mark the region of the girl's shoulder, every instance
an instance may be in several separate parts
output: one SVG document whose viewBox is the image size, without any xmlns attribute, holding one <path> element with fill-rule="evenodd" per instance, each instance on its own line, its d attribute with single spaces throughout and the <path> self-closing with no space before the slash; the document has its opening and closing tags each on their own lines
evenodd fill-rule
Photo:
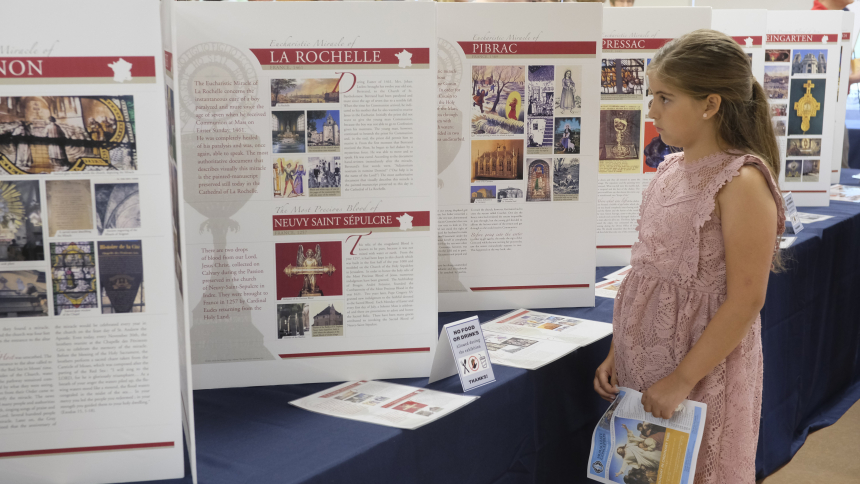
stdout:
<svg viewBox="0 0 860 484">
<path fill-rule="evenodd" d="M 664 160 L 658 165 L 657 170 L 657 174 L 661 174 L 667 170 L 672 166 L 678 163 L 683 160 L 684 156 L 684 152 L 678 152 L 665 155 Z"/>
</svg>

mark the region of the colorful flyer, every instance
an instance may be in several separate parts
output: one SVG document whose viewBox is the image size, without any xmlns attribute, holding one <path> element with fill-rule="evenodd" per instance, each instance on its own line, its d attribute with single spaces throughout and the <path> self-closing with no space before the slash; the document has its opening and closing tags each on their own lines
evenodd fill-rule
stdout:
<svg viewBox="0 0 860 484">
<path fill-rule="evenodd" d="M 620 386 L 620 393 L 606 411 L 594 430 L 587 474 L 588 478 L 604 483 L 657 482 L 671 484 L 693 484 L 697 459 L 703 435 L 707 406 L 702 403 L 686 400 L 680 404 L 670 419 L 660 419 L 645 411 L 641 401 L 642 393 Z"/>
</svg>

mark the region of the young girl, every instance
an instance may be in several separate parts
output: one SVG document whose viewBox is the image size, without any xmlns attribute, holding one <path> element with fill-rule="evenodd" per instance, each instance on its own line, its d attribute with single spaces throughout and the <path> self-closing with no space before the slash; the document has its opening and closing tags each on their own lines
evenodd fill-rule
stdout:
<svg viewBox="0 0 860 484">
<path fill-rule="evenodd" d="M 623 281 L 614 305 L 613 342 L 606 360 L 596 370 L 594 390 L 611 402 L 621 385 L 642 391 L 645 410 L 660 418 L 669 418 L 684 398 L 708 404 L 703 443 L 698 458 L 695 483 L 754 484 L 762 389 L 762 363 L 760 311 L 763 306 L 770 269 L 780 267 L 778 245 L 785 219 L 781 194 L 778 186 L 779 156 L 765 91 L 753 77 L 747 55 L 731 38 L 715 31 L 699 30 L 668 43 L 656 54 L 647 71 L 654 96 L 649 113 L 666 145 L 683 147 L 683 152 L 667 156 L 644 193 L 640 209 L 639 240 L 632 248 L 632 270 Z"/>
</svg>

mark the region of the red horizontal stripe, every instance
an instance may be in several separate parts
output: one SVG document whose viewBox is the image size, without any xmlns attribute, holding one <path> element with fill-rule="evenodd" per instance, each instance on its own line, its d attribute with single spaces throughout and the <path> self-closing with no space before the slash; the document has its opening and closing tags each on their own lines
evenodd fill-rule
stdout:
<svg viewBox="0 0 860 484">
<path fill-rule="evenodd" d="M 733 36 L 732 39 L 742 46 L 746 46 L 746 38 L 752 38 L 752 45 L 759 46 L 763 44 L 763 36 Z"/>
<path fill-rule="evenodd" d="M 602 45 L 604 50 L 655 50 L 660 48 L 673 39 L 667 38 L 660 39 L 656 38 L 604 38 Z"/>
<path fill-rule="evenodd" d="M 424 391 L 420 389 L 417 389 L 411 393 L 397 399 L 387 404 L 382 406 L 382 408 L 390 408 L 401 403 L 402 402 L 406 401 L 414 396 L 419 394 Z"/>
<path fill-rule="evenodd" d="M 841 35 L 835 34 L 767 34 L 767 43 L 807 43 L 816 42 L 814 43 L 823 42 L 823 37 L 828 37 L 828 43 L 835 42 L 841 38 Z"/>
<path fill-rule="evenodd" d="M 508 290 L 516 290 L 539 289 L 550 289 L 573 288 L 586 288 L 590 287 L 590 284 L 568 284 L 564 285 L 545 285 L 523 286 L 507 286 L 485 287 L 471 287 L 471 291 L 485 291 Z"/>
<path fill-rule="evenodd" d="M 597 249 L 613 249 L 628 248 L 632 248 L 632 245 L 606 245 L 604 246 L 597 246 Z"/>
<path fill-rule="evenodd" d="M 413 218 L 410 222 L 413 227 L 430 227 L 430 211 L 403 211 L 399 212 L 383 212 L 303 215 L 273 215 L 273 230 L 280 231 L 351 229 L 395 228 L 401 226 L 399 218 L 406 214 Z"/>
<path fill-rule="evenodd" d="M 405 50 L 412 54 L 410 60 L 412 64 L 429 64 L 430 57 L 428 48 L 327 48 L 287 49 L 250 49 L 261 65 L 351 65 L 358 64 L 399 66 L 400 60 L 397 55 Z"/>
<path fill-rule="evenodd" d="M 523 315 L 528 313 L 528 311 L 526 310 L 513 315 L 509 317 L 499 321 L 496 321 L 497 324 L 502 324 L 506 322 L 517 318 Z"/>
<path fill-rule="evenodd" d="M 457 41 L 466 55 L 584 55 L 596 55 L 596 42 L 588 41 L 544 42 L 528 41 L 502 42 L 496 41 L 477 42 L 472 41 Z"/>
<path fill-rule="evenodd" d="M 328 352 L 306 353 L 282 354 L 278 355 L 283 359 L 312 357 L 331 356 L 367 355 L 372 354 L 408 353 L 406 352 L 430 352 L 430 347 L 422 347 L 420 348 L 406 348 L 388 349 L 366 350 Z"/>
<path fill-rule="evenodd" d="M 109 66 L 121 58 L 132 65 L 130 72 L 133 78 L 138 77 L 156 77 L 156 67 L 155 57 L 149 56 L 114 56 L 110 57 L 7 57 L 0 58 L 0 78 L 81 78 L 90 77 L 97 78 L 114 77 L 114 70 Z M 24 74 L 18 75 L 21 65 L 25 66 Z"/>
<path fill-rule="evenodd" d="M 123 445 L 99 446 L 86 447 L 64 448 L 23 451 L 0 453 L 0 458 L 11 457 L 58 454 L 88 452 L 110 451 L 119 450 L 129 450 L 151 448 L 170 447 L 174 447 L 175 442 L 159 442 L 157 443 L 129 444 Z"/>
</svg>

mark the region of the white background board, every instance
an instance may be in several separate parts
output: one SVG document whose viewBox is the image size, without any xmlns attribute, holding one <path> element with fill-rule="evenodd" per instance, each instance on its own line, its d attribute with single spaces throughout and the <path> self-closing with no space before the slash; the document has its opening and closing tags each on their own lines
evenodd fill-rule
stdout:
<svg viewBox="0 0 860 484">
<path fill-rule="evenodd" d="M 439 190 L 440 221 L 439 300 L 441 311 L 508 309 L 520 307 L 590 306 L 594 304 L 594 241 L 597 163 L 598 100 L 586 94 L 598 89 L 601 6 L 581 4 L 442 4 L 438 4 L 438 33 L 440 49 Z M 483 123 L 502 123 L 514 97 L 523 98 L 521 112 L 503 130 Z M 566 124 L 573 132 L 567 153 L 561 146 Z M 515 79 L 501 87 L 491 80 Z M 570 109 L 559 103 L 568 95 L 566 103 L 579 103 Z M 561 160 L 569 177 L 554 167 Z M 504 169 L 494 172 L 493 163 L 504 163 Z M 512 32 L 509 19 L 519 19 Z M 508 173 L 508 161 L 518 166 Z M 565 89 L 565 72 L 572 73 Z M 536 175 L 545 170 L 549 176 Z"/>
<path fill-rule="evenodd" d="M 4 26 L 4 44 L 10 47 L 1 57 L 23 57 L 44 68 L 15 76 L 12 69 L 2 76 L 3 126 L 20 117 L 35 136 L 47 136 L 48 116 L 54 116 L 66 139 L 57 144 L 71 161 L 102 157 L 96 145 L 108 150 L 114 170 L 55 171 L 51 173 L 14 175 L 0 169 L 0 182 L 38 181 L 40 190 L 45 259 L 0 263 L 0 270 L 10 288 L 17 287 L 11 273 L 44 272 L 49 316 L 0 318 L 0 355 L 4 355 L 0 391 L 0 414 L 31 413 L 0 426 L 0 481 L 20 483 L 45 482 L 85 483 L 154 480 L 184 476 L 174 273 L 163 269 L 173 248 L 169 198 L 162 195 L 168 169 L 163 84 L 160 62 L 159 2 L 150 0 L 66 2 L 36 0 L 3 5 L 5 19 L 19 19 Z M 124 261 L 113 266 L 99 249 L 131 240 L 141 243 L 143 292 L 131 313 L 110 313 L 108 307 L 119 307 L 115 301 L 101 296 L 105 287 L 115 290 L 130 280 L 123 275 L 129 268 Z M 63 257 L 69 270 L 52 268 L 51 245 L 76 241 L 80 250 L 90 242 L 95 250 L 96 298 L 99 307 L 84 309 L 92 300 L 82 297 L 79 309 L 70 308 L 55 316 L 58 294 L 73 291 L 84 291 L 89 263 L 68 251 Z M 98 209 L 112 207 L 97 195 L 104 185 L 137 183 L 139 196 L 124 198 L 128 215 L 139 211 L 139 227 L 123 217 L 122 228 L 106 228 L 113 224 L 103 217 L 103 231 L 97 230 Z M 73 197 L 54 209 L 71 209 L 61 217 L 52 217 L 47 202 L 47 183 L 80 181 L 93 192 L 93 198 Z M 50 220 L 64 223 L 89 217 L 93 227 L 54 232 Z M 104 139 L 114 139 L 121 127 L 128 136 L 118 136 L 122 149 L 99 144 Z M 16 363 L 24 386 L 13 388 L 10 363 Z M 105 108 L 122 95 L 132 102 L 121 102 L 117 113 Z M 90 27 L 97 27 L 99 41 L 80 33 Z M 34 164 L 46 165 L 43 152 L 34 156 Z M 29 145 L 35 154 L 43 144 L 33 141 Z M 30 99 L 17 104 L 9 99 L 23 96 Z M 11 457 L 8 452 L 25 452 L 27 456 Z M 120 58 L 131 66 L 123 73 Z M 12 332 L 22 332 L 20 339 L 8 336 Z"/>
<path fill-rule="evenodd" d="M 610 118 L 624 117 L 627 121 L 627 130 L 623 135 L 622 145 L 631 146 L 631 153 L 618 157 L 606 154 L 607 146 L 617 145 L 616 134 L 608 118 L 601 134 L 601 155 L 598 194 L 597 260 L 599 266 L 629 264 L 631 248 L 638 238 L 636 228 L 642 191 L 646 188 L 662 158 L 656 157 L 650 158 L 652 166 L 646 162 L 644 152 L 653 141 L 655 153 L 664 151 L 652 123 L 646 120 L 648 103 L 652 97 L 646 95 L 645 75 L 648 63 L 658 48 L 668 40 L 694 30 L 711 27 L 711 8 L 645 8 L 633 7 L 605 9 L 604 24 L 603 58 L 606 62 L 602 85 L 597 90 L 600 94 L 602 107 Z M 632 76 L 630 94 L 616 94 L 625 90 L 618 81 L 625 75 Z M 619 59 L 622 64 L 621 71 L 612 68 Z M 628 74 L 622 73 L 627 69 L 633 69 Z"/>
<path fill-rule="evenodd" d="M 782 56 L 780 62 L 765 62 L 766 82 L 764 86 L 773 109 L 782 109 L 773 106 L 785 106 L 786 116 L 772 118 L 783 158 L 779 183 L 783 191 L 792 191 L 797 206 L 829 206 L 830 166 L 835 160 L 833 135 L 835 128 L 834 118 L 837 114 L 836 92 L 838 81 L 840 40 L 843 27 L 843 11 L 768 11 L 768 51 L 787 51 L 788 57 Z M 805 91 L 802 86 L 808 80 L 814 90 L 810 92 L 821 107 L 810 120 L 810 130 L 802 131 L 802 122 L 795 105 Z M 820 71 L 822 64 L 817 61 L 821 55 L 826 56 L 826 72 L 805 73 L 800 71 Z M 803 65 L 794 65 L 799 54 Z"/>
<path fill-rule="evenodd" d="M 265 3 L 247 4 L 177 2 L 174 6 L 174 82 L 180 134 L 178 151 L 183 203 L 182 210 L 187 309 L 194 388 L 204 388 L 427 376 L 437 338 L 435 188 L 433 176 L 435 155 L 435 4 L 426 3 Z M 317 267 L 312 279 L 299 272 L 288 273 L 288 269 Z M 283 18 L 308 19 L 284 31 Z M 272 80 L 283 80 L 273 92 Z"/>
</svg>

